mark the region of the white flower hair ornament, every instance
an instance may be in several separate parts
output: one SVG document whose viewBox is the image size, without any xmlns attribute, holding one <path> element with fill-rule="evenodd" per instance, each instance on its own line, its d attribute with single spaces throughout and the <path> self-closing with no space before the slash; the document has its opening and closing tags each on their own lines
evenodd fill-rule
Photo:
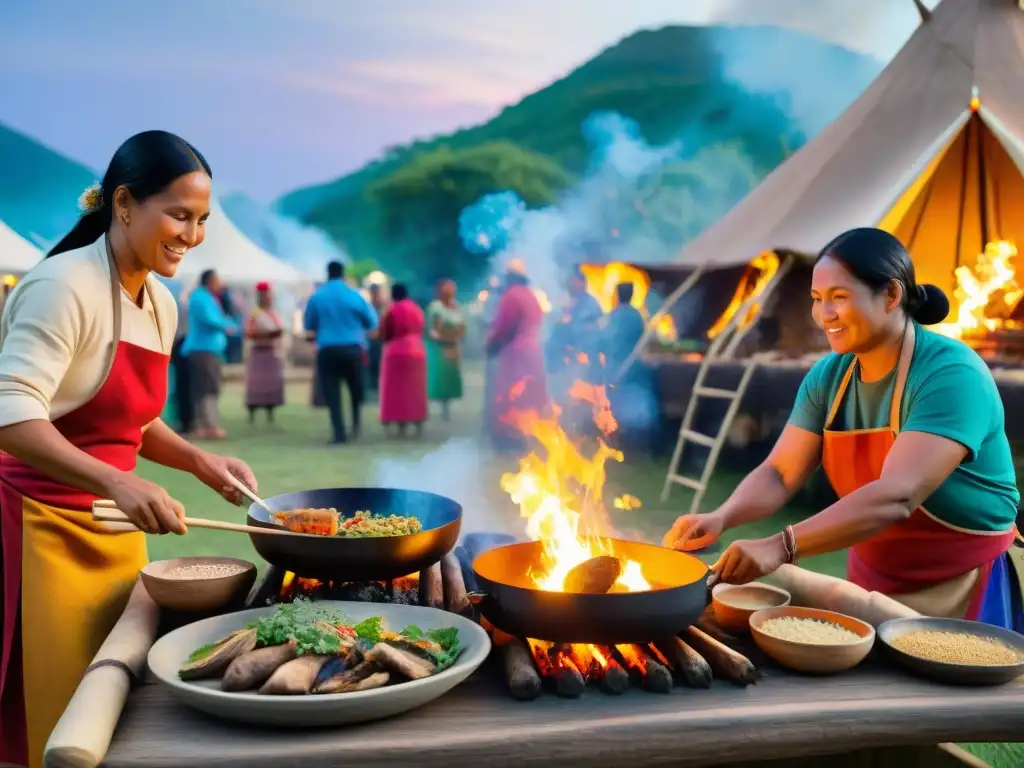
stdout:
<svg viewBox="0 0 1024 768">
<path fill-rule="evenodd" d="M 103 207 L 103 191 L 100 183 L 96 182 L 84 190 L 80 196 L 78 201 L 79 207 L 84 214 L 92 213 Z"/>
</svg>

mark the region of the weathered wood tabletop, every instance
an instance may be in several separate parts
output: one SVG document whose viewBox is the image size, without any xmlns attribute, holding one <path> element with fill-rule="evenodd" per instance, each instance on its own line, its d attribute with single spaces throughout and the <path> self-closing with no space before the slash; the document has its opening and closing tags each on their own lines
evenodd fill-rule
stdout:
<svg viewBox="0 0 1024 768">
<path fill-rule="evenodd" d="M 177 703 L 163 687 L 150 681 L 132 693 L 105 762 L 107 768 L 157 768 L 188 765 L 192 768 L 345 766 L 528 765 L 705 765 L 842 753 L 869 746 L 928 745 L 950 741 L 1015 741 L 1021 738 L 1024 715 L 1024 680 L 994 688 L 947 687 L 910 677 L 873 657 L 856 670 L 835 677 L 817 678 L 794 675 L 766 665 L 762 682 L 745 689 L 717 681 L 709 691 L 677 687 L 667 696 L 632 689 L 620 697 L 589 690 L 580 700 L 564 700 L 547 693 L 531 703 L 511 700 L 492 660 L 467 681 L 437 701 L 416 711 L 384 721 L 342 728 L 291 731 L 242 726 L 220 721 Z"/>
</svg>

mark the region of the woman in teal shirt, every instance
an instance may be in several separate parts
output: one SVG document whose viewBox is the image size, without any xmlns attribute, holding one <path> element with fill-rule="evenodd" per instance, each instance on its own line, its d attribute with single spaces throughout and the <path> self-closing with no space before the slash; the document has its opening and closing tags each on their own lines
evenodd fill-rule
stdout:
<svg viewBox="0 0 1024 768">
<path fill-rule="evenodd" d="M 917 284 L 909 253 L 895 237 L 881 230 L 863 227 L 840 235 L 821 252 L 814 269 L 811 292 L 813 318 L 826 335 L 833 352 L 813 366 L 800 387 L 791 417 L 769 458 L 741 483 L 723 505 L 711 514 L 681 517 L 666 536 L 666 544 L 683 550 L 703 547 L 727 528 L 770 516 L 780 509 L 820 463 L 840 500 L 822 512 L 768 539 L 735 541 L 712 568 L 728 583 L 743 583 L 760 577 L 797 558 L 849 548 L 847 578 L 865 588 L 887 594 L 926 614 L 969 618 L 1018 629 L 1024 627 L 1018 567 L 1020 549 L 1014 547 L 1018 494 L 1011 451 L 1004 430 L 1004 411 L 996 385 L 985 363 L 965 344 L 924 329 L 945 319 L 950 307 L 940 288 Z"/>
</svg>

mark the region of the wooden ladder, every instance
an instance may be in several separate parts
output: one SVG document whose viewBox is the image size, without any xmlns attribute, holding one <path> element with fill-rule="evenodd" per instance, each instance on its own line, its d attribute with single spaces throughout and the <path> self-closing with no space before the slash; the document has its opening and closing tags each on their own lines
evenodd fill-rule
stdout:
<svg viewBox="0 0 1024 768">
<path fill-rule="evenodd" d="M 661 502 L 668 501 L 673 485 L 681 485 L 695 491 L 690 506 L 690 514 L 697 513 L 732 425 L 748 387 L 758 366 L 776 357 L 775 353 L 759 353 L 740 362 L 742 373 L 736 390 L 704 386 L 704 382 L 713 365 L 733 359 L 739 345 L 756 323 L 756 317 L 741 327 L 741 322 L 754 306 L 763 306 L 793 264 L 793 256 L 788 256 L 779 267 L 776 273 L 761 292 L 748 298 L 734 314 L 730 321 L 709 346 L 699 367 L 680 429 L 661 495 Z M 704 399 L 729 401 L 729 405 L 716 435 L 709 435 L 698 432 L 693 428 L 699 404 Z M 699 478 L 679 474 L 679 466 L 688 442 L 710 449 Z"/>
</svg>

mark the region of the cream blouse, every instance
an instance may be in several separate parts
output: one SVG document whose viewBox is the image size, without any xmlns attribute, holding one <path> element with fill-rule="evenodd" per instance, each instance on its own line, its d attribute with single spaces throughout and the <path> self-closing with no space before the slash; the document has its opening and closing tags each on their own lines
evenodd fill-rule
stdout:
<svg viewBox="0 0 1024 768">
<path fill-rule="evenodd" d="M 13 290 L 0 316 L 0 427 L 35 419 L 54 420 L 88 403 L 104 383 L 113 360 L 114 344 L 113 280 L 104 237 L 96 243 L 46 259 L 33 268 Z M 169 355 L 174 340 L 178 309 L 170 290 L 151 274 L 147 279 L 141 308 L 117 285 L 117 295 L 121 305 L 120 340 Z"/>
</svg>

